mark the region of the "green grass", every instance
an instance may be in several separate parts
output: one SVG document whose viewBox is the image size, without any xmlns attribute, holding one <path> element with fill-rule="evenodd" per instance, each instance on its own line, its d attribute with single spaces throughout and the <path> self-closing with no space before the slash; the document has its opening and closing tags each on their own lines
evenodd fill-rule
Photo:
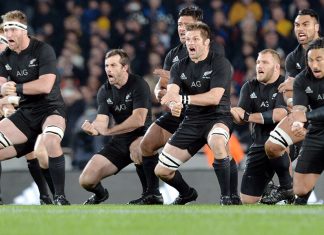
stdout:
<svg viewBox="0 0 324 235">
<path fill-rule="evenodd" d="M 179 206 L 133 206 L 104 204 L 106 205 L 90 206 L 75 205 L 63 207 L 51 206 L 16 206 L 10 205 L 0 206 L 0 235 L 36 235 L 65 234 L 69 235 L 80 234 L 98 235 L 105 234 L 114 234 L 118 235 L 127 234 L 151 235 L 190 234 L 200 235 L 204 234 L 221 235 L 234 234 L 241 235 L 245 234 L 250 235 L 254 234 L 263 235 L 277 235 L 281 234 L 290 235 L 316 235 L 324 234 L 324 206 L 266 206 L 262 205 L 246 206 L 195 205 Z"/>
</svg>

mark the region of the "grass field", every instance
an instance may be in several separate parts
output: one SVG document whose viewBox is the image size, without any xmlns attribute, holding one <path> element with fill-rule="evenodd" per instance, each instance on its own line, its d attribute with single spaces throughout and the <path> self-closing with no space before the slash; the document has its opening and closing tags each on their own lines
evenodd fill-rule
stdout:
<svg viewBox="0 0 324 235">
<path fill-rule="evenodd" d="M 195 204 L 184 206 L 143 206 L 113 205 L 105 204 L 107 205 L 89 206 L 75 205 L 63 207 L 51 206 L 14 206 L 12 205 L 0 206 L 0 235 L 9 235 L 42 234 L 46 235 L 55 234 L 65 234 L 69 235 L 80 234 L 98 235 L 105 234 L 114 234 L 118 235 L 127 234 L 149 235 L 190 234 L 203 235 L 201 234 L 225 235 L 229 234 L 248 235 L 256 234 L 261 235 L 277 235 L 281 234 L 290 235 L 316 235 L 324 234 L 324 206 L 266 206 L 262 205 L 246 206 L 233 206 L 201 205 Z"/>
</svg>

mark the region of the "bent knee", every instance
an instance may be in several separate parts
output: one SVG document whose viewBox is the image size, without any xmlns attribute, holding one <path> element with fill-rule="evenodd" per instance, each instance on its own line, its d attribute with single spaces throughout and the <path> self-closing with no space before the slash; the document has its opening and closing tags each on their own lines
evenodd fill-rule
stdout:
<svg viewBox="0 0 324 235">
<path fill-rule="evenodd" d="M 154 172 L 156 176 L 157 176 L 163 180 L 167 180 L 172 179 L 173 175 L 174 175 L 174 171 L 171 170 L 159 165 L 158 164 L 155 168 Z"/>
<path fill-rule="evenodd" d="M 281 156 L 285 150 L 285 148 L 268 140 L 267 142 L 266 140 L 265 147 L 265 151 L 267 155 L 269 158 L 273 158 Z"/>
<path fill-rule="evenodd" d="M 241 193 L 240 195 L 242 203 L 245 204 L 254 204 L 258 203 L 261 198 L 261 197 L 252 196 L 243 194 Z"/>
</svg>

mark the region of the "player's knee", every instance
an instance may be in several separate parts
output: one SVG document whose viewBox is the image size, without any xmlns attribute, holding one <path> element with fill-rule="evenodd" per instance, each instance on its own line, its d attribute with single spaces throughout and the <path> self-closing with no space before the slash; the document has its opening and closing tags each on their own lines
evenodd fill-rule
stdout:
<svg viewBox="0 0 324 235">
<path fill-rule="evenodd" d="M 212 148 L 214 152 L 214 154 L 221 153 L 219 154 L 223 154 L 224 151 L 226 151 L 226 146 L 229 140 L 230 136 L 228 132 L 224 129 L 219 127 L 215 127 L 217 128 L 212 129 L 209 135 L 210 136 L 208 142 L 209 144 Z"/>
<path fill-rule="evenodd" d="M 82 173 L 79 178 L 79 182 L 80 186 L 86 189 L 90 189 L 95 187 L 96 185 L 91 178 L 93 178 L 90 175 L 85 172 L 82 172 Z"/>
<path fill-rule="evenodd" d="M 281 156 L 283 151 L 285 151 L 285 148 L 283 146 L 276 144 L 269 140 L 267 142 L 266 140 L 265 147 L 265 151 L 268 157 L 271 158 L 275 158 Z"/>
<path fill-rule="evenodd" d="M 261 199 L 257 197 L 252 196 L 254 197 L 247 195 L 241 194 L 241 200 L 243 204 L 252 204 L 259 203 L 257 202 Z"/>
<path fill-rule="evenodd" d="M 174 173 L 179 167 L 183 162 L 176 158 L 170 154 L 167 153 L 163 151 L 162 152 L 159 156 L 159 160 L 158 164 L 155 169 L 155 174 L 162 179 L 167 179 L 172 178 L 172 177 Z"/>
<path fill-rule="evenodd" d="M 9 139 L 4 133 L 0 132 L 0 148 L 6 148 L 13 145 L 11 141 Z"/>
<path fill-rule="evenodd" d="M 296 182 L 296 180 L 294 180 L 293 185 L 293 190 L 295 195 L 299 196 L 303 196 L 307 194 L 311 191 L 313 187 L 307 187 L 307 185 L 301 182 Z"/>
<path fill-rule="evenodd" d="M 62 128 L 52 125 L 48 125 L 50 126 L 46 126 L 44 130 L 43 129 L 44 139 L 48 139 L 55 140 L 60 143 L 64 136 L 64 130 Z"/>
<path fill-rule="evenodd" d="M 154 141 L 156 140 L 152 139 L 148 140 L 150 139 L 144 137 L 141 141 L 140 144 L 140 148 L 143 154 L 143 155 L 147 156 L 148 155 L 153 155 L 153 153 L 157 150 L 154 147 Z"/>
</svg>

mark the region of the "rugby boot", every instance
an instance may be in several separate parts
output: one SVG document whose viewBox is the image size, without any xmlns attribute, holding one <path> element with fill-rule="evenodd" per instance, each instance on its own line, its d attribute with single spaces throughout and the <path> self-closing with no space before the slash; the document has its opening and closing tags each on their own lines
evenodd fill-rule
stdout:
<svg viewBox="0 0 324 235">
<path fill-rule="evenodd" d="M 273 205 L 281 201 L 285 201 L 287 205 L 288 204 L 292 204 L 294 202 L 295 196 L 292 188 L 290 189 L 284 189 L 280 187 L 270 195 L 265 197 L 261 198 L 260 203 L 264 204 Z"/>
<path fill-rule="evenodd" d="M 54 200 L 54 204 L 57 205 L 63 206 L 64 205 L 70 205 L 69 201 L 68 201 L 64 195 L 55 195 Z"/>
<path fill-rule="evenodd" d="M 189 195 L 185 196 L 179 195 L 172 204 L 173 205 L 184 205 L 188 203 L 196 200 L 198 196 L 198 195 L 197 191 L 193 188 L 190 188 L 189 193 Z"/>
<path fill-rule="evenodd" d="M 48 195 L 40 195 L 40 205 L 53 205 L 53 203 L 51 199 Z"/>
<path fill-rule="evenodd" d="M 109 194 L 107 189 L 105 189 L 105 193 L 103 197 L 99 198 L 98 198 L 96 194 L 94 194 L 88 199 L 82 204 L 84 205 L 92 205 L 99 204 L 103 202 L 109 198 Z"/>
<path fill-rule="evenodd" d="M 163 198 L 161 194 L 152 194 L 144 193 L 140 198 L 133 200 L 127 203 L 127 204 L 136 205 L 162 205 L 163 203 Z"/>
<path fill-rule="evenodd" d="M 221 196 L 220 201 L 220 205 L 224 206 L 225 205 L 232 205 L 232 201 L 230 196 Z"/>
<path fill-rule="evenodd" d="M 273 192 L 278 190 L 279 186 L 275 185 L 273 181 L 271 179 L 267 185 L 264 190 L 262 197 L 266 197 L 270 196 Z"/>
<path fill-rule="evenodd" d="M 239 195 L 235 194 L 233 194 L 230 196 L 231 200 L 231 204 L 234 205 L 242 205 L 241 199 L 240 199 Z"/>
</svg>

